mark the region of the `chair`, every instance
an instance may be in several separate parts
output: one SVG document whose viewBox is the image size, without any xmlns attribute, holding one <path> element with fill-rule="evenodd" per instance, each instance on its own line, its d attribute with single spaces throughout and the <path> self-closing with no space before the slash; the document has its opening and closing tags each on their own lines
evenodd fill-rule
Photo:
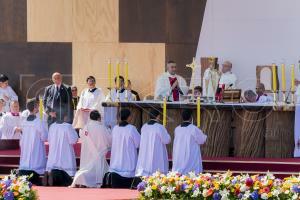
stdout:
<svg viewBox="0 0 300 200">
<path fill-rule="evenodd" d="M 271 93 L 275 92 L 273 90 L 272 84 L 273 86 L 272 68 L 272 66 L 270 65 L 259 65 L 257 66 L 256 67 L 256 81 L 257 85 L 261 83 L 262 83 L 266 86 L 265 87 L 267 93 Z M 277 86 L 277 90 L 279 87 L 278 68 L 278 66 L 277 65 L 276 68 L 276 74 Z"/>
</svg>

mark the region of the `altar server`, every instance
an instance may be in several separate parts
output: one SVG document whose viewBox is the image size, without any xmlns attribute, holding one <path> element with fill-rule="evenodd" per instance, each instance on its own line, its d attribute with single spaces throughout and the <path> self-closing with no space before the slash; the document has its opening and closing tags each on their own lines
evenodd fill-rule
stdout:
<svg viewBox="0 0 300 200">
<path fill-rule="evenodd" d="M 136 169 L 136 176 L 149 176 L 158 171 L 165 174 L 168 172 L 168 155 L 166 147 L 166 144 L 170 144 L 171 138 L 166 129 L 163 125 L 159 123 L 160 119 L 160 112 L 156 109 L 152 109 L 149 114 L 150 120 L 145 124 L 143 126 L 141 130 L 141 140 L 139 154 L 138 161 Z"/>
<path fill-rule="evenodd" d="M 197 174 L 203 171 L 202 160 L 201 156 L 200 145 L 205 143 L 207 136 L 197 127 L 191 123 L 192 114 L 191 110 L 183 110 L 182 114 L 182 118 L 183 122 L 180 126 L 176 127 L 175 132 L 174 131 L 175 136 L 173 148 L 173 164 L 172 171 L 178 172 L 182 174 L 187 174 L 190 172 L 194 172 Z"/>
<path fill-rule="evenodd" d="M 183 98 L 180 97 L 183 95 L 187 95 L 189 89 L 184 78 L 176 74 L 176 63 L 173 61 L 168 61 L 167 66 L 167 72 L 164 73 L 157 79 L 155 89 L 155 93 L 154 98 L 157 100 L 161 100 L 165 97 L 167 97 L 169 101 L 179 101 Z"/>
<path fill-rule="evenodd" d="M 42 111 L 40 111 L 35 114 L 37 118 L 39 118 L 42 122 L 44 126 L 48 129 L 48 124 L 47 119 L 48 121 L 48 116 L 43 110 L 42 119 L 40 113 Z M 30 114 L 30 111 L 27 109 L 25 110 L 21 113 L 21 117 L 22 119 L 26 119 Z M 39 100 L 37 97 L 35 100 L 37 105 L 39 104 Z"/>
<path fill-rule="evenodd" d="M 233 73 L 232 72 L 232 63 L 229 61 L 225 61 L 222 65 L 222 74 L 220 78 L 219 84 L 224 85 L 225 90 L 230 89 L 234 89 L 236 88 L 236 84 L 237 78 L 235 74 Z"/>
<path fill-rule="evenodd" d="M 50 126 L 49 129 L 48 139 L 49 145 L 49 151 L 47 164 L 46 171 L 49 172 L 44 175 L 49 178 L 47 182 L 51 186 L 67 186 L 71 185 L 72 181 L 71 177 L 75 175 L 76 169 L 76 163 L 75 154 L 73 146 L 78 140 L 78 135 L 74 128 L 73 128 L 71 124 L 67 123 L 68 119 L 67 113 L 63 111 L 59 111 L 57 114 L 57 121 Z"/>
<path fill-rule="evenodd" d="M 117 78 L 116 76 L 114 80 L 115 82 L 115 88 L 112 88 L 106 97 L 106 99 L 105 101 L 109 102 L 126 101 L 126 96 L 128 101 L 135 101 L 136 99 L 135 95 L 132 94 L 131 91 L 125 89 L 124 77 L 123 76 L 119 76 L 119 85 L 117 85 Z M 117 123 L 117 107 L 105 107 L 104 110 L 104 122 L 106 126 L 112 129 Z"/>
<path fill-rule="evenodd" d="M 13 101 L 18 101 L 18 97 L 14 91 L 9 85 L 8 80 L 9 82 L 9 78 L 6 75 L 2 74 L 0 74 L 0 99 L 3 99 L 5 101 L 5 105 L 4 110 L 5 112 L 9 112 L 10 110 L 10 103 Z"/>
<path fill-rule="evenodd" d="M 22 119 L 19 110 L 19 103 L 16 101 L 14 101 L 10 103 L 10 112 L 6 113 L 3 117 L 2 120 L 2 125 L 1 129 L 2 135 L 2 139 L 20 139 L 21 129 L 21 127 L 20 127 Z"/>
<path fill-rule="evenodd" d="M 79 187 L 83 186 L 88 187 L 101 187 L 104 175 L 108 171 L 109 167 L 106 159 L 106 155 L 108 151 L 111 146 L 111 135 L 107 128 L 101 123 L 101 118 L 100 113 L 96 110 L 90 112 L 90 120 L 88 123 L 80 133 L 82 142 L 81 145 L 80 170 L 76 174 L 72 183 L 71 187 Z"/>
<path fill-rule="evenodd" d="M 81 94 L 79 100 L 77 107 L 77 110 L 74 119 L 73 123 L 73 127 L 76 129 L 82 129 L 87 123 L 89 119 L 90 112 L 93 110 L 97 110 L 99 112 L 103 115 L 103 110 L 102 103 L 105 99 L 105 97 L 101 89 L 96 87 L 96 81 L 95 77 L 91 76 L 88 76 L 86 80 L 88 87 L 89 88 L 84 89 Z"/>
<path fill-rule="evenodd" d="M 28 101 L 27 105 L 27 109 L 28 109 L 30 113 L 26 119 L 22 121 L 21 126 L 22 132 L 20 142 L 21 154 L 20 158 L 19 175 L 33 175 L 30 179 L 32 183 L 37 185 L 41 185 L 40 175 L 44 174 L 46 166 L 46 152 L 44 143 L 47 139 L 47 131 L 46 127 L 42 123 L 42 122 L 36 115 L 38 112 L 38 104 L 35 99 L 33 99 Z"/>
<path fill-rule="evenodd" d="M 5 103 L 3 99 L 0 99 L 0 141 L 2 137 L 2 132 L 3 120 L 2 119 L 5 113 L 4 111 L 4 107 Z"/>
<path fill-rule="evenodd" d="M 120 112 L 120 119 L 121 119 L 120 123 L 113 128 L 112 133 L 112 141 L 111 158 L 110 167 L 109 171 L 113 173 L 112 176 L 112 184 L 111 184 L 113 188 L 129 188 L 131 184 L 132 179 L 135 175 L 135 171 L 137 162 L 137 149 L 139 148 L 140 140 L 140 135 L 135 126 L 128 124 L 131 118 L 131 114 L 129 109 L 122 109 Z"/>
</svg>

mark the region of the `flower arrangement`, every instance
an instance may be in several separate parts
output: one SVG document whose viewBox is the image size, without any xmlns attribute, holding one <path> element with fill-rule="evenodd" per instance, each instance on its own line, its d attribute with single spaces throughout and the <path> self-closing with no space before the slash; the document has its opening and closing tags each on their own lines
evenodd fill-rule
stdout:
<svg viewBox="0 0 300 200">
<path fill-rule="evenodd" d="M 300 199 L 300 176 L 297 177 L 293 176 L 288 178 L 282 179 L 275 178 L 274 174 L 268 173 L 265 175 L 254 175 L 250 176 L 249 174 L 233 176 L 229 170 L 227 173 L 221 174 L 212 174 L 206 173 L 197 175 L 193 173 L 189 173 L 188 175 L 182 175 L 176 172 L 170 172 L 166 175 L 156 172 L 151 176 L 142 178 L 143 181 L 139 184 L 137 188 L 140 193 L 140 199 L 194 199 L 217 200 L 234 200 L 239 199 L 244 200 L 253 199 L 251 200 L 266 199 L 279 199 L 281 200 Z"/>
<path fill-rule="evenodd" d="M 8 176 L 4 177 L 0 182 L 0 200 L 36 200 L 38 199 L 36 191 L 32 189 L 32 185 L 28 180 L 29 176 L 23 176 L 17 177 L 15 173 L 13 172 Z"/>
</svg>

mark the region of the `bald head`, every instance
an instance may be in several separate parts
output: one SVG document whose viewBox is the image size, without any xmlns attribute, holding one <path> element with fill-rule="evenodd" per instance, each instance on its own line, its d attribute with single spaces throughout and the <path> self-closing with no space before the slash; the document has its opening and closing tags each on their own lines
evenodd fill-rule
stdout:
<svg viewBox="0 0 300 200">
<path fill-rule="evenodd" d="M 252 103 L 256 102 L 256 95 L 254 91 L 250 90 L 246 90 L 244 93 L 244 98 L 246 102 Z"/>
<path fill-rule="evenodd" d="M 222 65 L 222 72 L 224 73 L 231 72 L 232 68 L 232 63 L 229 61 L 225 61 Z"/>
<path fill-rule="evenodd" d="M 55 72 L 54 74 L 53 72 L 52 79 L 53 83 L 57 85 L 61 85 L 62 83 L 62 76 L 59 72 Z"/>
</svg>

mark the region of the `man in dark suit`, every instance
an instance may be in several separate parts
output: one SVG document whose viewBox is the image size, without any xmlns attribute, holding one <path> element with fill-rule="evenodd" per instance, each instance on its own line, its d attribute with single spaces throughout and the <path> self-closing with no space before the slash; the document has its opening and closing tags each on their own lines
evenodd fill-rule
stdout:
<svg viewBox="0 0 300 200">
<path fill-rule="evenodd" d="M 67 118 L 68 116 L 67 122 L 72 124 L 73 118 L 72 96 L 71 87 L 67 86 L 62 83 L 62 76 L 60 73 L 56 72 L 52 75 L 52 80 L 54 84 L 50 85 L 51 86 L 46 87 L 43 99 L 43 103 L 44 105 L 45 111 L 48 115 L 48 124 L 50 125 L 56 121 L 56 118 L 60 118 L 56 115 L 59 113 L 66 113 Z"/>
</svg>

